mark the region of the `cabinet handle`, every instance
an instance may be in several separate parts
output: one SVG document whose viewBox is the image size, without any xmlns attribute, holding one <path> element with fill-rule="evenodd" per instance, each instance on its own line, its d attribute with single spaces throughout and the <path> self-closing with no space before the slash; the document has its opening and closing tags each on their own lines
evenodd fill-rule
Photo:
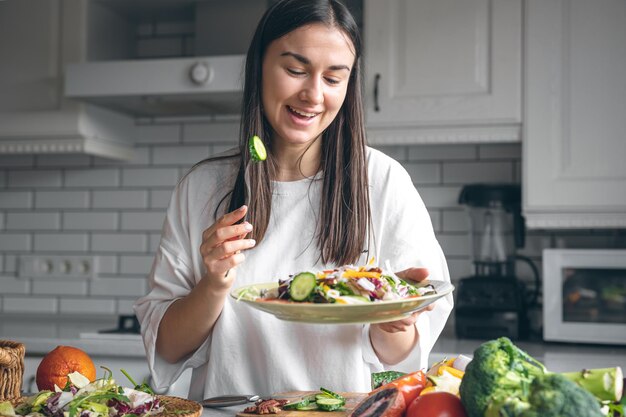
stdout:
<svg viewBox="0 0 626 417">
<path fill-rule="evenodd" d="M 375 74 L 374 97 L 374 111 L 379 113 L 380 109 L 378 97 L 379 95 L 379 82 L 381 77 L 380 73 Z"/>
</svg>

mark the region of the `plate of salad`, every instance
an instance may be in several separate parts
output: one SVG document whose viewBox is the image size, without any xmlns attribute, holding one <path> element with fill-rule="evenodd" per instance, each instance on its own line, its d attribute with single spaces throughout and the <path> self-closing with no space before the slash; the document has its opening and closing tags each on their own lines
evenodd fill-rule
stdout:
<svg viewBox="0 0 626 417">
<path fill-rule="evenodd" d="M 362 266 L 347 265 L 334 269 L 315 272 L 305 271 L 297 273 L 276 282 L 247 285 L 233 290 L 230 295 L 236 301 L 243 302 L 256 309 L 273 315 L 282 320 L 311 323 L 331 323 L 338 324 L 361 323 L 378 323 L 398 320 L 426 307 L 440 298 L 449 294 L 455 289 L 452 284 L 444 281 L 428 280 L 417 282 L 402 279 L 393 273 L 374 265 Z"/>
<path fill-rule="evenodd" d="M 106 368 L 105 376 L 92 382 L 80 373 L 74 372 L 68 375 L 69 381 L 63 389 L 56 387 L 55 391 L 43 390 L 35 394 L 12 401 L 0 401 L 0 416 L 19 417 L 23 416 L 32 417 L 146 417 L 150 416 L 167 417 L 198 417 L 202 411 L 202 407 L 199 403 L 186 399 L 155 394 L 149 386 L 145 383 L 138 385 L 133 382 L 134 388 L 119 386 L 112 377 L 112 373 Z"/>
</svg>

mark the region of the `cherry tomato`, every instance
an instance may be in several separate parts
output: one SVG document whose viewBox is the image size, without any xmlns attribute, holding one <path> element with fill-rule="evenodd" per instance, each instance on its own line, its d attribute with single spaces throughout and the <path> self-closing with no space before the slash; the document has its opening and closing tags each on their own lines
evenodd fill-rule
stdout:
<svg viewBox="0 0 626 417">
<path fill-rule="evenodd" d="M 372 392 L 377 392 L 386 388 L 395 387 L 402 393 L 407 407 L 416 398 L 417 398 L 426 385 L 427 381 L 425 373 L 421 371 L 417 371 L 403 376 L 378 388 Z"/>
<path fill-rule="evenodd" d="M 408 407 L 405 417 L 467 417 L 467 414 L 459 398 L 454 394 L 447 392 L 431 392 L 420 396 L 413 401 Z"/>
</svg>

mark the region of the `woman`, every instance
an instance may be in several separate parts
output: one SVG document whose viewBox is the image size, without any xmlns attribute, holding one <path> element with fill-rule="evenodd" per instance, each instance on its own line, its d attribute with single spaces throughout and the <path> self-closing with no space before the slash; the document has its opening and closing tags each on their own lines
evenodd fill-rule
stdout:
<svg viewBox="0 0 626 417">
<path fill-rule="evenodd" d="M 223 394 L 252 393 L 264 395 L 287 390 L 314 390 L 323 385 L 337 391 L 370 391 L 370 372 L 391 368 L 412 371 L 425 367 L 430 350 L 452 308 L 451 296 L 438 301 L 433 311 L 390 323 L 367 325 L 309 325 L 282 321 L 232 300 L 228 295 L 233 286 L 275 280 L 303 270 L 317 270 L 349 263 L 363 265 L 372 257 L 381 263 L 388 259 L 401 276 L 423 280 L 426 266 L 432 279 L 449 280 L 446 263 L 433 231 L 429 216 L 406 171 L 397 162 L 365 146 L 361 85 L 361 44 L 357 26 L 346 8 L 336 0 L 280 0 L 268 9 L 258 26 L 247 55 L 239 151 L 198 163 L 178 185 L 172 197 L 151 276 L 151 292 L 136 305 L 156 389 L 167 387 L 186 367 L 194 368 L 189 398 L 200 399 Z M 246 140 L 255 133 L 262 137 L 268 149 L 268 161 L 250 165 L 250 199 L 244 181 L 249 152 Z"/>
</svg>

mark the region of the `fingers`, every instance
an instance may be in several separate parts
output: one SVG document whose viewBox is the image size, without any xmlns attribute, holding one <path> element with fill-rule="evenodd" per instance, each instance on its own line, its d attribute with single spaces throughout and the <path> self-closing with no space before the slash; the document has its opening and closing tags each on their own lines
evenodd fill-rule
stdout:
<svg viewBox="0 0 626 417">
<path fill-rule="evenodd" d="M 400 320 L 384 323 L 378 324 L 381 330 L 390 333 L 403 332 L 409 330 L 407 329 L 414 325 L 421 314 L 427 311 L 431 311 L 435 308 L 435 304 L 433 303 L 420 310 L 413 313 L 408 317 Z"/>
<path fill-rule="evenodd" d="M 427 268 L 419 267 L 412 267 L 396 273 L 397 276 L 404 279 L 408 279 L 414 281 L 421 281 L 425 279 L 429 276 L 429 272 Z"/>
<path fill-rule="evenodd" d="M 246 256 L 241 252 L 256 246 L 255 239 L 245 239 L 245 236 L 249 234 L 253 229 L 251 224 L 247 222 L 238 223 L 244 218 L 247 211 L 247 206 L 243 206 L 238 209 L 223 216 L 203 232 L 200 248 L 200 253 L 207 271 L 207 275 L 218 281 L 226 276 L 227 272 L 243 262 Z"/>
</svg>

